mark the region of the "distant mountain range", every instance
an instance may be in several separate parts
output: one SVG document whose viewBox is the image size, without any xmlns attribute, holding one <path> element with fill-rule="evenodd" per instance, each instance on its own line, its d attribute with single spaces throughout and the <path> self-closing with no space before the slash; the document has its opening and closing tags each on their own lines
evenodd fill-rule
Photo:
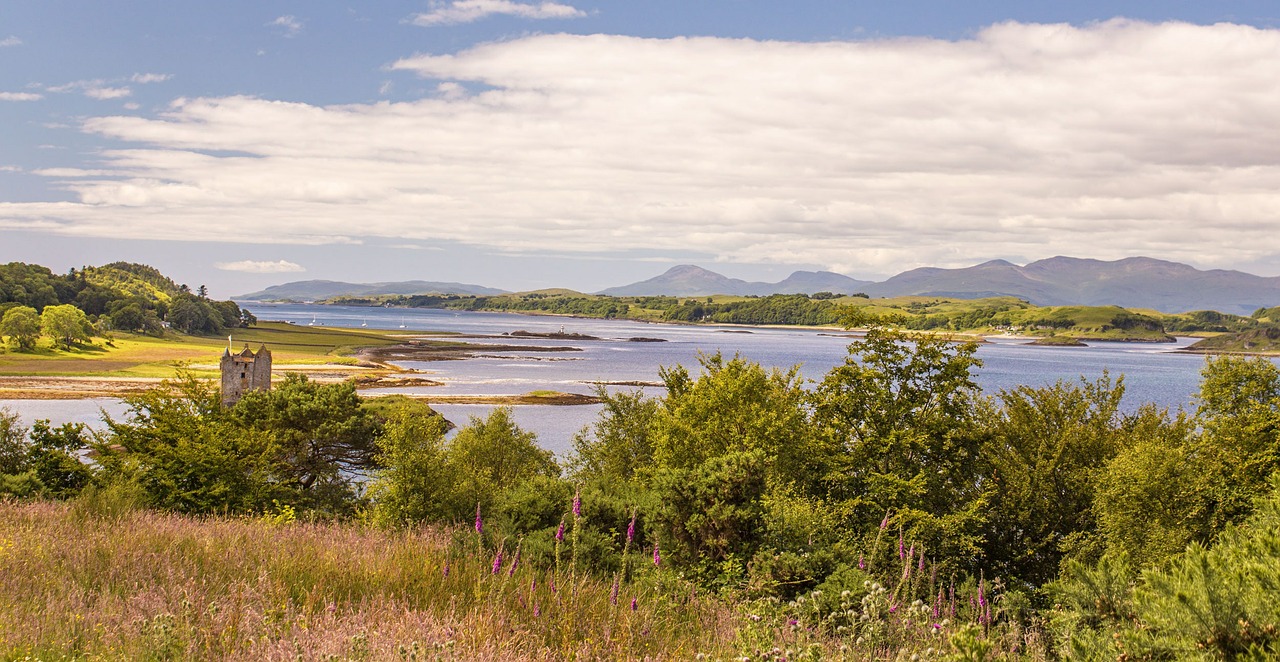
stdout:
<svg viewBox="0 0 1280 662">
<path fill-rule="evenodd" d="M 750 282 L 725 276 L 693 265 L 679 265 L 656 277 L 636 283 L 602 290 L 599 294 L 615 296 L 673 296 L 809 294 L 825 291 L 840 294 L 864 293 L 874 298 L 918 295 L 975 298 L 1012 295 L 1038 305 L 1117 305 L 1128 308 L 1147 308 L 1169 313 L 1208 310 L 1247 315 L 1260 308 L 1280 305 L 1280 277 L 1263 277 L 1232 270 L 1200 270 L 1185 264 L 1141 257 L 1109 261 L 1063 257 L 1054 257 L 1019 266 L 1000 259 L 959 269 L 921 268 L 905 271 L 882 282 L 862 281 L 832 272 L 798 271 L 779 283 Z M 318 300 L 341 295 L 416 294 L 428 293 L 494 295 L 504 291 L 472 285 L 415 281 L 400 283 L 353 284 L 328 281 L 304 281 L 271 287 L 236 300 Z"/>
<path fill-rule="evenodd" d="M 1262 307 L 1280 305 L 1280 278 L 1257 276 L 1238 271 L 1218 270 L 1203 271 L 1184 264 L 1142 257 L 1110 261 L 1064 257 L 1054 257 L 1019 266 L 1000 259 L 959 269 L 921 268 L 906 271 L 879 283 L 857 280 L 829 272 L 797 272 L 779 283 L 750 283 L 691 266 L 678 266 L 657 277 L 629 285 L 607 289 L 600 293 L 635 296 L 665 294 L 675 296 L 701 296 L 709 294 L 761 295 L 826 291 L 846 294 L 860 292 L 876 298 L 916 295 L 974 298 L 1011 295 L 1038 305 L 1116 305 L 1128 308 L 1147 308 L 1169 313 L 1208 309 L 1246 315 Z"/>
<path fill-rule="evenodd" d="M 317 301 L 338 296 L 361 296 L 439 294 L 489 295 L 503 294 L 507 291 L 476 285 L 448 282 L 412 281 L 361 284 L 323 280 L 308 280 L 288 283 L 269 287 L 261 291 L 234 297 L 237 301 Z"/>
<path fill-rule="evenodd" d="M 867 287 L 875 284 L 871 281 L 862 281 L 831 272 L 816 272 L 798 271 L 779 283 L 749 282 L 732 278 L 692 265 L 681 265 L 673 267 L 663 274 L 653 278 L 633 284 L 601 290 L 599 294 L 613 296 L 642 296 L 661 295 L 682 296 L 729 295 L 810 294 L 825 291 L 841 294 L 851 294 L 864 291 Z"/>
</svg>

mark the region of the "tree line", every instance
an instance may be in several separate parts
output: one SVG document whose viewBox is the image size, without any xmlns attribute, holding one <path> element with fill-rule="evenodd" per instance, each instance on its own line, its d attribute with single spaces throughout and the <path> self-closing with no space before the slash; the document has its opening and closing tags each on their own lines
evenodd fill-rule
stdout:
<svg viewBox="0 0 1280 662">
<path fill-rule="evenodd" d="M 99 267 L 72 268 L 67 274 L 56 274 L 44 266 L 14 262 L 0 266 L 0 334 L 20 351 L 32 351 L 42 335 L 69 349 L 75 342 L 88 342 L 91 336 L 115 330 L 162 336 L 166 327 L 190 334 L 219 334 L 228 328 L 247 326 L 256 321 L 250 312 L 240 309 L 236 302 L 211 300 L 204 285 L 193 291 L 185 285 L 178 285 L 150 266 L 118 262 Z"/>
</svg>

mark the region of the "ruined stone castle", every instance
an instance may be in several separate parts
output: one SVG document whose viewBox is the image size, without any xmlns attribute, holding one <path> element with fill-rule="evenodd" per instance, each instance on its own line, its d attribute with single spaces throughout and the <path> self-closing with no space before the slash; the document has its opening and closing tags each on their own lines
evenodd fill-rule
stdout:
<svg viewBox="0 0 1280 662">
<path fill-rule="evenodd" d="M 269 390 L 271 381 L 272 359 L 270 351 L 263 345 L 255 355 L 246 344 L 243 350 L 237 354 L 231 354 L 229 346 L 220 361 L 221 375 L 221 395 L 223 407 L 233 406 L 245 393 L 255 390 Z"/>
</svg>

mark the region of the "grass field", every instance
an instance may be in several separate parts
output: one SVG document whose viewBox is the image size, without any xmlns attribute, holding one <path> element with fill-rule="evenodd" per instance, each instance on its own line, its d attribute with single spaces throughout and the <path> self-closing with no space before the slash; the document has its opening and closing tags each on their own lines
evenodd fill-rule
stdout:
<svg viewBox="0 0 1280 662">
<path fill-rule="evenodd" d="M 738 615 L 716 599 L 699 596 L 680 580 L 651 570 L 611 594 L 611 581 L 516 564 L 516 541 L 507 541 L 506 558 L 495 565 L 492 551 L 471 532 L 435 528 L 396 534 L 349 524 L 293 524 L 280 516 L 255 519 L 192 518 L 137 510 L 104 517 L 73 504 L 0 502 L 0 659 L 376 660 L 443 659 L 692 659 L 700 652 L 723 658 L 733 651 Z M 783 629 L 775 641 L 783 643 L 797 636 Z"/>
<path fill-rule="evenodd" d="M 212 376 L 228 342 L 226 337 L 199 337 L 170 332 L 161 338 L 116 332 L 111 339 L 95 338 L 92 345 L 80 345 L 68 352 L 43 341 L 35 352 L 18 352 L 11 350 L 0 353 L 0 375 L 23 376 L 82 376 L 143 378 L 172 377 L 178 364 L 194 365 L 197 375 Z M 359 348 L 397 344 L 405 340 L 405 334 L 387 331 L 304 327 L 278 322 L 264 322 L 254 327 L 230 331 L 233 351 L 238 351 L 246 344 L 256 351 L 263 343 L 271 350 L 275 364 L 357 364 L 356 359 L 346 356 Z"/>
</svg>

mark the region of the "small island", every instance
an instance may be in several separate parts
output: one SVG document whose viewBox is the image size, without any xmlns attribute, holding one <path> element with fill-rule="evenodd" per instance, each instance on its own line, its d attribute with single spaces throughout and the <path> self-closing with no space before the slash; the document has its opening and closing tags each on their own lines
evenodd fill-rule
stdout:
<svg viewBox="0 0 1280 662">
<path fill-rule="evenodd" d="M 1024 344 L 1034 346 L 1067 347 L 1088 347 L 1088 345 L 1080 340 L 1071 336 L 1049 335 Z"/>
</svg>

